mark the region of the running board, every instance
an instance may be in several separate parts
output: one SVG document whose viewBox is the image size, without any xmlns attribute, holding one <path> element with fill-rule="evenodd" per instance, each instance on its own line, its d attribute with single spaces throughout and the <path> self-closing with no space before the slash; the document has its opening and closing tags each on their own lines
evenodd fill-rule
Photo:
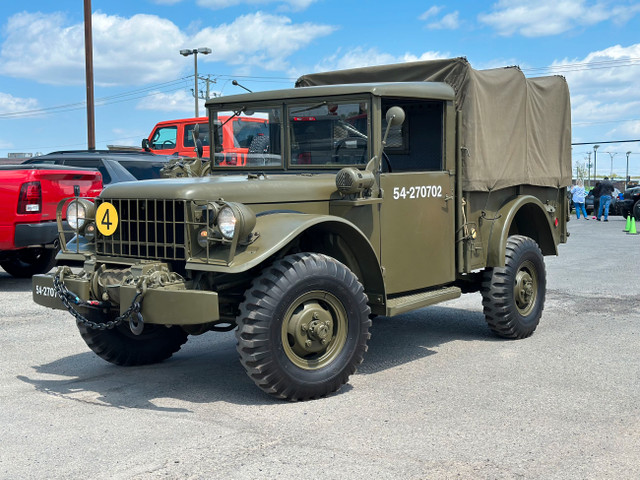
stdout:
<svg viewBox="0 0 640 480">
<path fill-rule="evenodd" d="M 390 317 L 404 313 L 408 311 L 413 310 L 460 297 L 461 295 L 461 289 L 458 287 L 448 287 L 437 290 L 389 299 L 386 306 L 386 316 Z"/>
</svg>

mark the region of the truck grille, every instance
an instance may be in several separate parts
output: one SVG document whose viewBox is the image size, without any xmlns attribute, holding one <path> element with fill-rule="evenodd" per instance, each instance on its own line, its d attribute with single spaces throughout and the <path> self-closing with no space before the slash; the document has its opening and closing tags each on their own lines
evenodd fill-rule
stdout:
<svg viewBox="0 0 640 480">
<path fill-rule="evenodd" d="M 185 202 L 180 200 L 120 199 L 99 199 L 97 204 L 107 201 L 114 205 L 118 213 L 118 227 L 115 233 L 110 236 L 97 235 L 96 244 L 96 250 L 98 254 L 110 256 L 131 257 L 142 259 L 184 260 L 186 256 L 186 225 Z M 97 223 L 100 219 L 96 218 Z"/>
</svg>

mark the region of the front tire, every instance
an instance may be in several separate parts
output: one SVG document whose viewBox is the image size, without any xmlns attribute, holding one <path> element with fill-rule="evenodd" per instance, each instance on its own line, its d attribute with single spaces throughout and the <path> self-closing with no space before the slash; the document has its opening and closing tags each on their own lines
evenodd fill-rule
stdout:
<svg viewBox="0 0 640 480">
<path fill-rule="evenodd" d="M 33 275 L 46 273 L 52 269 L 55 264 L 56 256 L 59 249 L 55 248 L 26 248 L 11 252 L 10 256 L 5 260 L 0 262 L 0 266 L 8 273 L 14 277 L 19 278 L 31 278 Z"/>
<path fill-rule="evenodd" d="M 370 311 L 364 291 L 356 276 L 343 264 L 328 256 L 312 253 L 301 253 L 287 256 L 266 268 L 247 291 L 238 316 L 237 347 L 241 362 L 250 377 L 259 388 L 274 396 L 296 401 L 322 397 L 339 389 L 362 361 L 369 337 Z"/>
<path fill-rule="evenodd" d="M 639 222 L 640 220 L 640 201 L 636 201 L 636 202 L 633 207 L 632 212 L 633 215 L 636 221 Z"/>
<path fill-rule="evenodd" d="M 92 329 L 78 321 L 77 326 L 83 339 L 92 351 L 108 362 L 121 366 L 137 366 L 158 363 L 170 357 L 181 348 L 188 338 L 188 334 L 180 327 L 174 326 L 168 328 L 163 325 L 146 324 L 143 331 L 140 335 L 134 335 L 126 322 L 111 329 L 103 330 Z"/>
<path fill-rule="evenodd" d="M 506 247 L 505 262 L 505 267 L 496 267 L 485 271 L 483 275 L 482 289 L 483 303 L 485 318 L 492 331 L 501 337 L 513 339 L 520 339 L 528 337 L 533 334 L 539 323 L 544 306 L 546 287 L 546 274 L 543 256 L 536 242 L 527 236 L 513 235 L 508 238 Z"/>
</svg>

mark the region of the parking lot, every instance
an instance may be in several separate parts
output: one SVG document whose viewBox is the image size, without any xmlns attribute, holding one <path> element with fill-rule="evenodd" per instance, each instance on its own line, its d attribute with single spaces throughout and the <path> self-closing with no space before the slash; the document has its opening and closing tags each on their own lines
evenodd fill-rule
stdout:
<svg viewBox="0 0 640 480">
<path fill-rule="evenodd" d="M 339 393 L 316 401 L 293 403 L 274 400 L 255 387 L 238 362 L 233 332 L 193 337 L 171 360 L 154 366 L 122 368 L 104 362 L 86 348 L 69 313 L 42 308 L 31 301 L 30 281 L 14 279 L 0 270 L 0 333 L 3 339 L 0 355 L 0 391 L 2 396 L 0 478 L 189 479 L 232 478 L 421 479 L 432 478 L 640 479 L 640 237 L 624 234 L 625 219 L 611 216 L 608 223 L 571 218 L 569 243 L 560 246 L 559 257 L 547 257 L 547 301 L 541 324 L 530 339 L 509 342 L 493 336 L 484 322 L 480 294 L 466 295 L 457 300 L 396 317 L 374 319 L 369 350 L 359 370 Z"/>
</svg>

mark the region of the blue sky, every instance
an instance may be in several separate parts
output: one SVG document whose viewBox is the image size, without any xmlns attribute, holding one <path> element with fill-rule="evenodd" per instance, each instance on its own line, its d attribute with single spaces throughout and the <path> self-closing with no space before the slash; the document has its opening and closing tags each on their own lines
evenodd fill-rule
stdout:
<svg viewBox="0 0 640 480">
<path fill-rule="evenodd" d="M 193 58 L 179 55 L 180 48 L 210 47 L 213 54 L 198 57 L 199 76 L 211 78 L 211 94 L 222 95 L 243 92 L 230 83 L 233 78 L 253 90 L 290 87 L 300 74 L 325 70 L 426 59 L 464 56 L 478 69 L 518 64 L 527 76 L 561 74 L 567 77 L 572 96 L 573 142 L 597 142 L 640 139 L 640 2 L 621 0 L 522 0 L 423 2 L 413 1 L 259 0 L 92 0 L 96 111 L 95 115 L 97 148 L 112 144 L 139 145 L 157 121 L 193 116 Z M 24 4 L 3 0 L 0 16 L 0 158 L 11 152 L 45 153 L 63 149 L 79 149 L 87 147 L 84 71 L 83 0 L 33 0 Z M 625 174 L 627 150 L 632 175 L 640 176 L 640 142 L 602 145 L 598 151 L 598 173 Z M 573 147 L 573 163 L 584 162 L 592 145 Z"/>
</svg>

